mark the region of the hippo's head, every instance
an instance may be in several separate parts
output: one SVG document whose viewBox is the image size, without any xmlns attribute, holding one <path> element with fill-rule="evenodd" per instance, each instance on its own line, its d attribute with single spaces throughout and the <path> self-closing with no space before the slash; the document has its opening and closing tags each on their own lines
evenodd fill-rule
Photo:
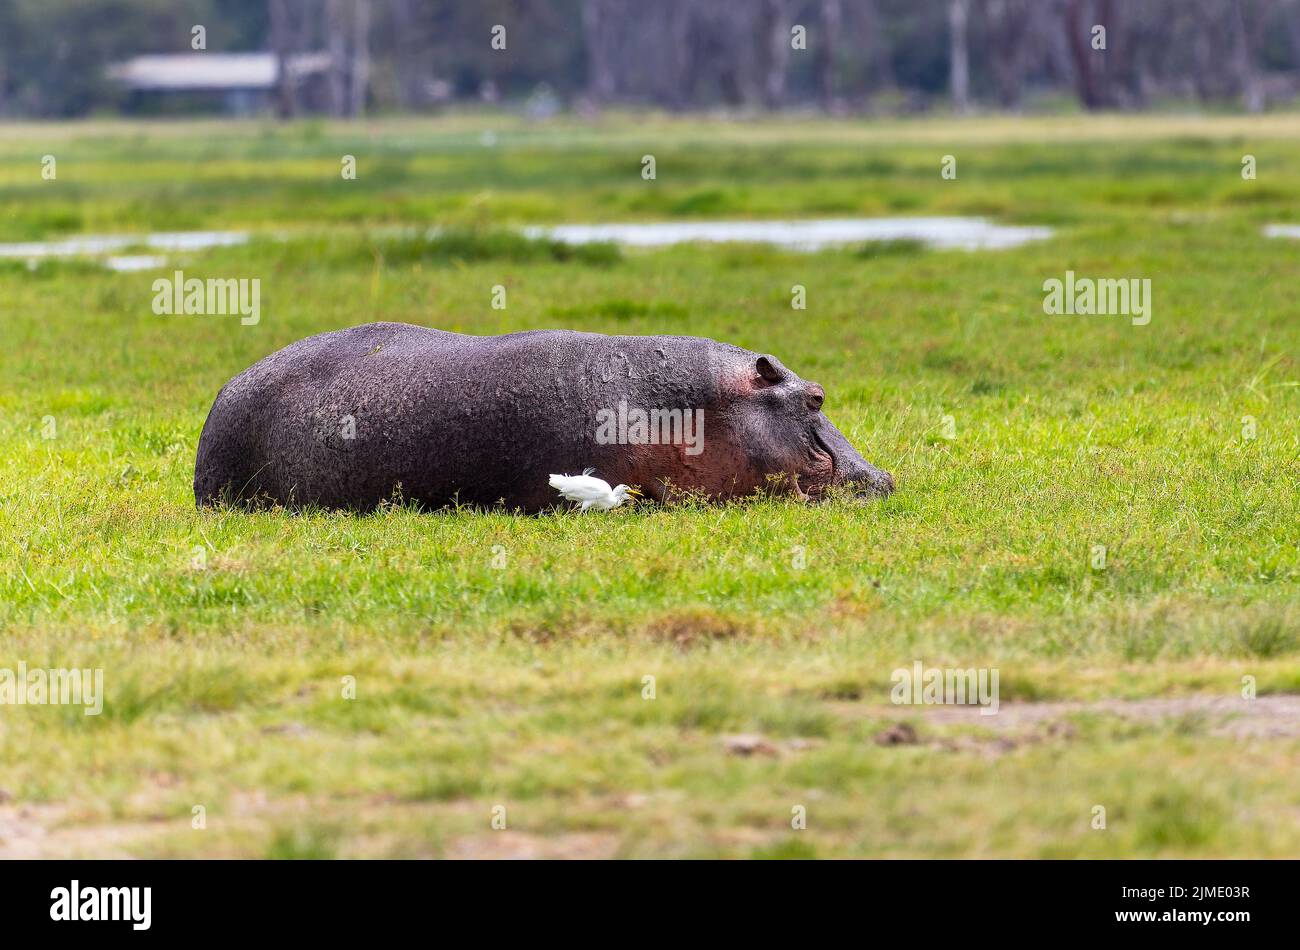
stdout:
<svg viewBox="0 0 1300 950">
<path fill-rule="evenodd" d="M 796 492 L 816 499 L 832 486 L 846 486 L 865 496 L 886 496 L 895 489 L 892 476 L 868 463 L 821 411 L 825 397 L 823 386 L 802 379 L 770 355 L 747 354 L 746 364 L 731 379 L 727 416 L 730 424 L 740 435 L 752 470 L 767 476 L 783 474 L 794 479 Z"/>
</svg>

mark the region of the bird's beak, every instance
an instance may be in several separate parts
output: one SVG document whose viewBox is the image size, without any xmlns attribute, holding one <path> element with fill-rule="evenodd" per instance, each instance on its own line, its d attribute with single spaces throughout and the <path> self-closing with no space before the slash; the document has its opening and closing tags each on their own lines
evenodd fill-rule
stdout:
<svg viewBox="0 0 1300 950">
<path fill-rule="evenodd" d="M 643 497 L 640 489 L 635 487 L 628 488 L 628 494 L 634 497 L 639 498 Z"/>
</svg>

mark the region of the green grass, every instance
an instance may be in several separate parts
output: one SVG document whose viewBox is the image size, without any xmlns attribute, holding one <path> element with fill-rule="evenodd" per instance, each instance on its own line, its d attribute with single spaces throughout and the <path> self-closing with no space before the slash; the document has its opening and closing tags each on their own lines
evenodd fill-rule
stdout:
<svg viewBox="0 0 1300 950">
<path fill-rule="evenodd" d="M 1002 702 L 1236 695 L 1249 675 L 1262 694 L 1300 692 L 1300 397 L 1296 365 L 1295 244 L 1259 236 L 1262 223 L 1300 220 L 1300 117 L 1257 119 L 1104 119 L 749 124 L 613 118 L 596 127 L 468 117 L 333 126 L 63 124 L 9 127 L 0 144 L 0 241 L 78 233 L 240 227 L 260 233 L 250 245 L 171 257 L 189 276 L 260 277 L 263 318 L 154 316 L 150 273 L 112 274 L 88 262 L 0 262 L 0 665 L 103 667 L 108 701 L 100 718 L 57 707 L 0 707 L 0 804 L 47 828 L 41 853 L 269 856 L 524 854 L 660 856 L 1295 856 L 1297 734 L 1234 740 L 1199 719 L 1132 722 L 1103 713 L 997 743 L 994 725 L 953 725 L 889 703 L 891 670 L 912 665 L 999 668 Z M 384 510 L 374 514 L 195 511 L 191 488 L 196 437 L 219 386 L 260 357 L 307 334 L 382 318 L 485 334 L 539 327 L 708 336 L 769 353 L 827 389 L 827 413 L 869 460 L 894 473 L 900 488 L 888 501 L 639 507 L 596 517 Z M 512 236 L 507 227 L 544 221 L 965 213 L 1057 227 L 1053 240 L 1003 252 L 933 252 L 905 242 L 804 255 L 750 246 L 577 250 Z M 1082 276 L 1151 278 L 1153 320 L 1042 314 L 1042 281 L 1070 269 Z M 724 736 L 761 733 L 775 754 L 730 755 Z M 878 746 L 873 737 L 899 720 L 915 723 L 921 743 Z M 358 180 L 339 179 L 340 155 L 358 156 Z M 40 155 L 57 155 L 58 180 L 40 180 Z M 1240 180 L 1242 154 L 1258 157 L 1259 180 Z M 958 157 L 958 180 L 939 179 L 942 155 Z M 808 310 L 790 310 L 791 285 L 806 286 Z M 639 178 L 645 153 L 657 155 L 658 180 Z M 1094 805 L 1107 807 L 1107 830 L 1089 827 Z M 793 806 L 807 808 L 807 830 L 791 831 Z M 508 287 L 508 309 L 491 309 L 496 284 Z M 508 831 L 491 829 L 496 805 L 506 807 Z M 206 829 L 190 829 L 193 806 L 206 808 Z"/>
</svg>

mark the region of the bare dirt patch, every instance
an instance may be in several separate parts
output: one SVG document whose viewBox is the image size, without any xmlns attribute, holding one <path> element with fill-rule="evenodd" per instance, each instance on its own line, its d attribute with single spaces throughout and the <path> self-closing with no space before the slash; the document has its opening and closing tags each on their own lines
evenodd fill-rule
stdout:
<svg viewBox="0 0 1300 950">
<path fill-rule="evenodd" d="M 0 806 L 0 859 L 32 859 L 58 857 L 132 858 L 130 846 L 154 837 L 168 829 L 162 823 L 130 822 L 90 825 L 63 825 L 68 810 L 63 805 L 25 805 L 21 806 Z"/>
<path fill-rule="evenodd" d="M 908 707 L 908 711 L 933 724 L 976 725 L 995 731 L 1013 731 L 1040 726 L 1079 715 L 1102 715 L 1147 722 L 1178 719 L 1201 718 L 1210 734 L 1240 738 L 1245 737 L 1284 738 L 1300 737 L 1300 695 L 1269 695 L 1249 700 L 1236 696 L 1194 696 L 1131 700 L 1117 700 L 1020 703 L 1003 703 L 995 715 L 982 716 L 979 706 L 934 706 Z"/>
<path fill-rule="evenodd" d="M 452 840 L 445 856 L 452 859 L 607 859 L 615 856 L 620 837 L 612 832 L 567 833 L 543 836 L 520 832 L 501 830 Z"/>
</svg>

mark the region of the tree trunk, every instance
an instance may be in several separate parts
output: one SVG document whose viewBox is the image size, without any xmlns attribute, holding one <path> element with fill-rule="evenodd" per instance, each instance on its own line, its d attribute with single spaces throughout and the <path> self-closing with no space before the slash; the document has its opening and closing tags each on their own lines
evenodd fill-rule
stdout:
<svg viewBox="0 0 1300 950">
<path fill-rule="evenodd" d="M 1241 0 L 1233 0 L 1233 31 L 1235 35 L 1233 57 L 1234 69 L 1245 109 L 1255 115 L 1264 111 L 1264 99 L 1262 86 L 1255 71 L 1250 46 L 1250 39 L 1246 26 Z"/>
<path fill-rule="evenodd" d="M 1292 64 L 1300 64 L 1300 0 L 1288 0 L 1285 16 L 1287 27 Z"/>
<path fill-rule="evenodd" d="M 779 109 L 784 103 L 788 62 L 791 48 L 791 26 L 788 0 L 763 0 L 762 15 L 760 19 L 760 41 L 765 47 L 763 87 L 764 101 L 767 109 Z"/>
<path fill-rule="evenodd" d="M 663 4 L 663 14 L 667 19 L 667 35 L 669 39 L 668 59 L 670 64 L 667 88 L 663 95 L 674 110 L 685 110 L 694 99 L 698 91 L 700 79 L 700 57 L 697 51 L 698 35 L 692 28 L 692 8 L 688 0 L 670 0 Z"/>
<path fill-rule="evenodd" d="M 277 114 L 282 120 L 292 117 L 296 111 L 296 98 L 293 78 L 290 74 L 289 63 L 292 53 L 292 32 L 289 20 L 289 7 L 288 0 L 270 0 L 269 6 L 271 47 L 276 61 L 275 101 Z"/>
<path fill-rule="evenodd" d="M 967 113 L 970 107 L 969 96 L 969 69 L 968 34 L 969 0 L 948 0 L 948 16 L 950 51 L 950 86 L 954 112 Z"/>
<path fill-rule="evenodd" d="M 1001 40 L 993 48 L 992 65 L 999 102 L 1005 109 L 1018 110 L 1020 105 L 1025 58 L 1025 46 L 1033 11 L 1024 4 L 1023 0 L 986 0 L 986 12 L 991 28 Z"/>
<path fill-rule="evenodd" d="M 583 0 L 582 12 L 584 32 L 588 58 L 588 73 L 587 78 L 588 96 L 595 104 L 605 104 L 613 98 L 615 89 L 610 43 L 612 30 L 609 22 L 607 0 Z"/>
<path fill-rule="evenodd" d="M 354 26 L 350 97 L 350 114 L 356 118 L 364 114 L 369 86 L 370 62 L 369 46 L 371 23 L 370 0 L 354 0 Z"/>
<path fill-rule="evenodd" d="M 344 21 L 344 0 L 326 0 L 325 21 L 328 50 L 330 54 L 329 83 L 331 114 L 337 117 L 345 116 L 347 109 L 346 86 L 346 25 Z"/>
<path fill-rule="evenodd" d="M 835 62 L 835 43 L 841 27 L 841 7 L 840 0 L 820 0 L 820 34 L 813 40 L 821 104 L 823 111 L 832 112 L 837 108 L 835 94 L 834 72 Z"/>
<path fill-rule="evenodd" d="M 1064 9 L 1065 29 L 1074 66 L 1076 90 L 1083 105 L 1089 110 L 1096 110 L 1104 105 L 1099 75 L 1093 60 L 1094 51 L 1091 46 L 1091 24 L 1081 22 L 1080 15 L 1084 8 L 1083 0 L 1068 0 Z"/>
<path fill-rule="evenodd" d="M 414 0 L 391 0 L 388 7 L 390 13 L 388 29 L 393 37 L 393 62 L 398 103 L 404 109 L 410 110 L 423 106 L 428 100 L 428 83 L 431 75 L 426 64 L 427 52 L 416 16 Z"/>
</svg>

